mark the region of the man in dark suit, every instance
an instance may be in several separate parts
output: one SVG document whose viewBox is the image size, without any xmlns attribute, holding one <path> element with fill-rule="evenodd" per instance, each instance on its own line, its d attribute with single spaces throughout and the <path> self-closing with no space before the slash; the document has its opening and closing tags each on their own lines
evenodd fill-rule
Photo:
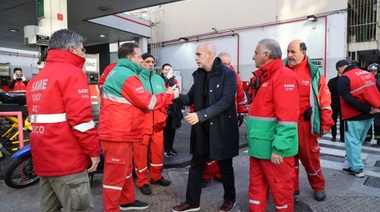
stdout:
<svg viewBox="0 0 380 212">
<path fill-rule="evenodd" d="M 210 43 L 203 43 L 198 46 L 195 55 L 195 59 L 199 68 L 193 73 L 194 83 L 186 95 L 180 95 L 180 99 L 183 105 L 189 105 L 194 104 L 194 112 L 187 114 L 184 119 L 191 125 L 190 148 L 192 154 L 191 165 L 189 172 L 188 182 L 185 202 L 172 208 L 172 212 L 185 211 L 196 211 L 200 210 L 200 199 L 202 187 L 202 175 L 204 167 L 208 159 L 218 160 L 221 174 L 224 191 L 224 202 L 218 211 L 231 211 L 236 204 L 236 196 L 234 174 L 232 163 L 232 158 L 238 155 L 239 135 L 237 121 L 237 116 L 234 102 L 237 87 L 236 74 L 223 64 L 220 58 L 216 57 L 216 49 L 214 45 Z"/>
</svg>

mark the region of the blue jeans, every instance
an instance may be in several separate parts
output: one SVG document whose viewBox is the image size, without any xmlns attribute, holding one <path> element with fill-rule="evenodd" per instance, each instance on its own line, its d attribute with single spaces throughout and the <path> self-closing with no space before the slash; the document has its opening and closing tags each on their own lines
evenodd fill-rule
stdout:
<svg viewBox="0 0 380 212">
<path fill-rule="evenodd" d="M 369 119 L 363 120 L 346 120 L 346 124 L 347 128 L 344 133 L 345 141 L 345 147 L 347 156 L 348 166 L 349 166 L 351 170 L 356 172 L 364 168 L 362 161 L 361 153 L 362 145 L 364 141 L 369 128 L 372 124 L 373 118 Z"/>
</svg>

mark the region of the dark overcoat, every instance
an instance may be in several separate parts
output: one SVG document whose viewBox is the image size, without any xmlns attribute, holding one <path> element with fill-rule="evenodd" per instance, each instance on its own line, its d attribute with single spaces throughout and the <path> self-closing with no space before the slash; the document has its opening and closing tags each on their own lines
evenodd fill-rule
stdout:
<svg viewBox="0 0 380 212">
<path fill-rule="evenodd" d="M 202 87 L 204 82 L 199 78 L 207 72 L 203 69 L 199 68 L 193 73 L 194 83 L 187 94 L 179 96 L 183 105 L 188 105 L 195 104 L 195 111 L 199 118 L 200 122 L 192 126 L 191 130 L 190 147 L 191 154 L 200 154 L 209 153 L 211 159 L 217 160 L 228 159 L 238 155 L 239 143 L 239 132 L 238 127 L 237 114 L 234 102 L 237 88 L 236 73 L 223 64 L 218 56 L 214 61 L 207 85 L 205 88 L 204 93 L 197 92 L 197 88 Z M 198 139 L 194 134 L 200 132 L 196 130 L 201 126 L 204 128 L 208 128 L 204 136 L 208 136 L 209 142 L 203 142 L 202 139 Z M 207 95 L 206 101 L 202 107 L 197 106 L 197 101 L 194 101 L 195 98 L 199 98 L 203 95 Z M 202 123 L 207 125 L 202 126 Z"/>
</svg>

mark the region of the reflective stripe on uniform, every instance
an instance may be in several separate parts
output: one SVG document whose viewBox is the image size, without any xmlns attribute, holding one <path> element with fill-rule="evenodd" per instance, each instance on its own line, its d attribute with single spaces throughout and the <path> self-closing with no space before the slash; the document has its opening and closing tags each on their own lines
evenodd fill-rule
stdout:
<svg viewBox="0 0 380 212">
<path fill-rule="evenodd" d="M 102 97 L 110 100 L 115 102 L 128 104 L 132 105 L 132 103 L 128 101 L 128 100 L 123 97 L 119 97 L 108 93 L 103 92 Z"/>
<path fill-rule="evenodd" d="M 288 208 L 288 205 L 285 205 L 281 206 L 276 206 L 276 209 L 283 209 Z"/>
<path fill-rule="evenodd" d="M 364 85 L 359 87 L 360 88 L 358 88 L 354 90 L 350 91 L 351 94 L 359 91 L 367 87 L 373 86 L 376 85 L 375 83 L 371 82 L 369 83 Z"/>
<path fill-rule="evenodd" d="M 30 115 L 30 122 L 33 123 L 57 123 L 67 121 L 66 118 L 66 113 L 61 113 L 59 114 L 38 114 Z"/>
<path fill-rule="evenodd" d="M 105 185 L 103 183 L 103 188 L 105 188 L 115 190 L 122 190 L 122 187 L 113 186 Z"/>
<path fill-rule="evenodd" d="M 163 166 L 163 164 L 156 164 L 150 163 L 150 166 L 157 167 Z"/>
<path fill-rule="evenodd" d="M 249 200 L 249 203 L 252 204 L 259 205 L 260 203 L 260 201 L 256 200 Z"/>
<path fill-rule="evenodd" d="M 310 176 L 317 176 L 318 174 L 321 170 L 321 168 L 320 168 L 314 173 L 306 173 Z"/>
<path fill-rule="evenodd" d="M 93 120 L 90 121 L 85 123 L 82 123 L 73 127 L 73 129 L 77 130 L 81 132 L 84 132 L 95 127 L 95 124 Z"/>
<path fill-rule="evenodd" d="M 155 105 L 156 105 L 157 100 L 156 97 L 157 96 L 152 95 L 152 97 L 149 104 L 148 109 L 149 110 L 153 110 Z"/>
</svg>

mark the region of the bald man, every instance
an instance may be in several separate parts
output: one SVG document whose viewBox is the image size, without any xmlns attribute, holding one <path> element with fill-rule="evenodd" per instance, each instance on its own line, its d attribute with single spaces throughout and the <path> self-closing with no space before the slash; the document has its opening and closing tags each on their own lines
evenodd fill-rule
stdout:
<svg viewBox="0 0 380 212">
<path fill-rule="evenodd" d="M 314 198 L 318 201 L 323 201 L 326 199 L 325 186 L 325 181 L 320 164 L 320 148 L 317 140 L 318 136 L 328 133 L 334 124 L 332 117 L 331 100 L 331 95 L 327 85 L 325 77 L 319 69 L 314 65 L 306 54 L 307 46 L 302 40 L 294 40 L 288 44 L 287 53 L 287 59 L 284 60 L 285 65 L 296 73 L 298 82 L 300 96 L 299 101 L 300 114 L 298 122 L 299 151 L 295 158 L 295 169 L 294 194 L 297 195 L 300 193 L 299 188 L 299 158 L 306 170 L 309 183 L 314 191 Z"/>
<path fill-rule="evenodd" d="M 200 200 L 202 188 L 202 175 L 204 167 L 208 159 L 218 160 L 221 174 L 224 191 L 224 202 L 218 211 L 231 211 L 236 204 L 236 196 L 234 174 L 232 163 L 233 157 L 238 155 L 239 136 L 236 110 L 234 102 L 237 87 L 236 74 L 223 64 L 220 58 L 216 56 L 216 47 L 211 43 L 203 43 L 196 48 L 195 59 L 198 65 L 198 69 L 193 73 L 194 83 L 187 94 L 179 96 L 183 105 L 189 105 L 194 104 L 194 112 L 188 113 L 184 118 L 191 126 L 190 149 L 192 154 L 191 165 L 189 173 L 185 202 L 172 208 L 172 212 L 195 211 L 200 211 Z"/>
</svg>

